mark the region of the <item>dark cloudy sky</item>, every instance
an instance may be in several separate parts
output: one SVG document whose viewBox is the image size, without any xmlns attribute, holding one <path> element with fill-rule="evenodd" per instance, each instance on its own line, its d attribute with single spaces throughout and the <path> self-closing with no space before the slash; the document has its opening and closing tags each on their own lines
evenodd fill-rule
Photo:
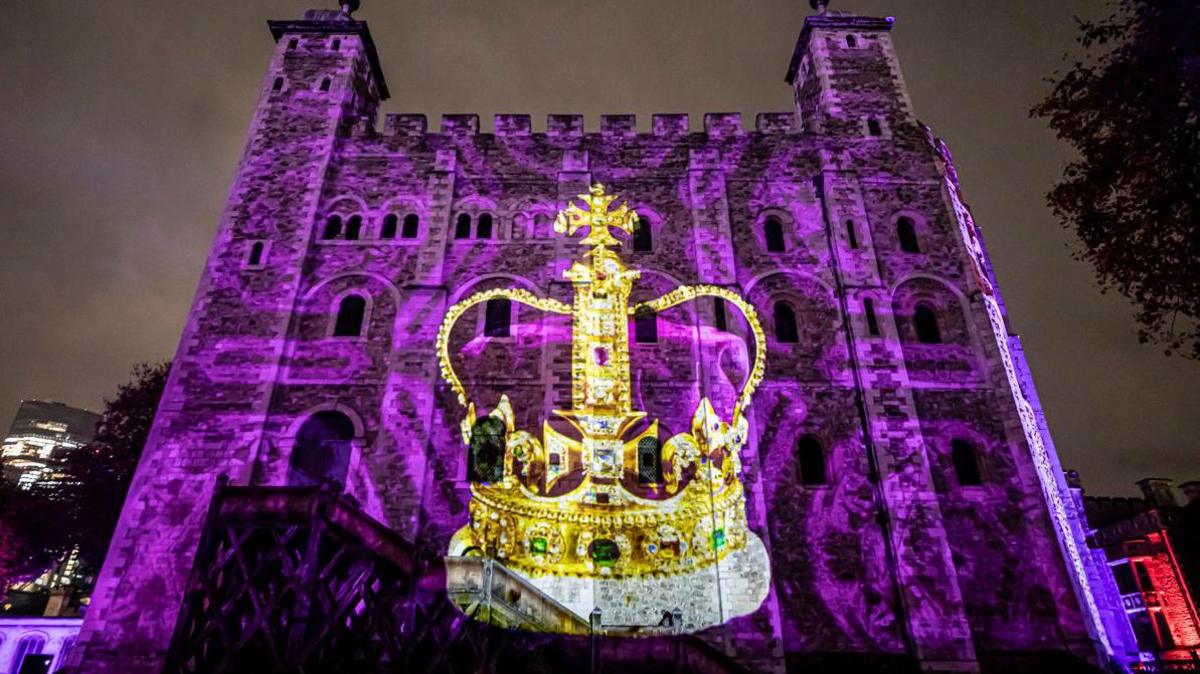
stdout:
<svg viewBox="0 0 1200 674">
<path fill-rule="evenodd" d="M 0 26 L 0 395 L 0 426 L 6 426 L 20 398 L 47 398 L 97 409 L 137 361 L 168 358 L 174 351 L 238 156 L 272 45 L 265 18 L 295 18 L 322 0 L 166 0 L 38 0 L 6 3 Z M 1200 363 L 1166 358 L 1155 347 L 1138 345 L 1128 304 L 1093 288 L 1090 269 L 1069 257 L 1073 239 L 1054 222 L 1042 199 L 1070 154 L 1027 109 L 1046 91 L 1044 81 L 1072 46 L 1073 14 L 1093 15 L 1104 8 L 1101 0 L 836 0 L 833 8 L 896 17 L 894 37 L 918 114 L 952 145 L 968 199 L 987 236 L 1013 324 L 1021 332 L 1064 465 L 1080 469 L 1092 493 L 1129 493 L 1140 476 L 1200 479 Z M 541 130 L 547 112 L 583 113 L 594 130 L 600 113 L 637 113 L 644 128 L 655 112 L 690 112 L 695 126 L 705 111 L 785 111 L 791 106 L 783 75 L 808 5 L 801 0 L 366 0 L 358 17 L 370 21 L 393 96 L 385 111 L 429 114 L 478 112 L 488 129 L 493 112 L 530 112 Z"/>
</svg>

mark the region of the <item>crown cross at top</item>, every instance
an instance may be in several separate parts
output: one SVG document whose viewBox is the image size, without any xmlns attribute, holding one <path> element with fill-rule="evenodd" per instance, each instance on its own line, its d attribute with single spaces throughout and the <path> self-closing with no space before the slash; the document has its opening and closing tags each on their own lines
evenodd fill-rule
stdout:
<svg viewBox="0 0 1200 674">
<path fill-rule="evenodd" d="M 619 245 L 619 241 L 610 234 L 609 228 L 615 227 L 631 234 L 637 221 L 637 213 L 624 203 L 614 210 L 609 210 L 611 203 L 616 199 L 616 195 L 606 195 L 602 184 L 596 183 L 591 186 L 588 194 L 577 196 L 587 204 L 588 210 L 581 209 L 574 203 L 569 203 L 567 209 L 560 211 L 555 220 L 554 227 L 556 232 L 572 235 L 581 228 L 589 227 L 589 234 L 579 243 L 583 245 L 600 246 Z"/>
</svg>

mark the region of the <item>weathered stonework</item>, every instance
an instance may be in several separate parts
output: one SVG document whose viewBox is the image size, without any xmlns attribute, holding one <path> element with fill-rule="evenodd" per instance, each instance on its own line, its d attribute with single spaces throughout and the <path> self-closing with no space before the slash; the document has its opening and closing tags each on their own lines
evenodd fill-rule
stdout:
<svg viewBox="0 0 1200 674">
<path fill-rule="evenodd" d="M 652 251 L 621 251 L 643 271 L 632 301 L 648 300 L 684 282 L 732 288 L 756 306 L 769 332 L 767 377 L 751 410 L 751 440 L 743 454 L 748 521 L 765 543 L 772 563 L 771 592 L 759 612 L 710 631 L 711 639 L 731 655 L 773 670 L 823 652 L 916 657 L 927 670 L 975 671 L 986 655 L 1065 650 L 1095 662 L 1104 652 L 1070 550 L 1053 497 L 1062 482 L 1015 336 L 997 337 L 987 306 L 996 286 L 973 224 L 959 208 L 949 156 L 914 117 L 885 20 L 834 14 L 808 18 L 787 77 L 797 96 L 795 111 L 759 115 L 749 131 L 738 114 L 705 114 L 702 132 L 689 133 L 686 115 L 654 115 L 651 133 L 639 133 L 632 115 L 604 116 L 599 133 L 586 133 L 579 115 L 551 115 L 542 134 L 525 115 L 498 115 L 488 135 L 474 115 L 446 115 L 435 133 L 421 115 L 388 115 L 377 132 L 374 116 L 387 92 L 366 24 L 329 12 L 310 12 L 303 21 L 271 23 L 277 42 L 242 159 L 157 419 L 72 659 L 87 672 L 156 673 L 171 635 L 208 498 L 220 473 L 238 484 L 286 484 L 300 428 L 317 411 L 339 411 L 355 426 L 345 488 L 381 523 L 438 551 L 467 518 L 466 456 L 458 427 L 464 413 L 438 375 L 433 339 L 447 307 L 475 291 L 508 285 L 567 302 L 572 292 L 562 275 L 576 251 L 552 230 L 553 215 L 596 180 L 637 208 L 652 229 Z M 670 434 L 683 430 L 702 395 L 727 413 L 751 360 L 745 325 L 730 306 L 724 331 L 711 300 L 661 312 L 657 342 L 633 344 L 631 369 L 638 409 L 653 410 Z M 549 409 L 566 407 L 570 397 L 570 319 L 518 307 L 508 337 L 484 336 L 484 314 L 461 321 L 450 345 L 465 384 L 485 410 L 507 393 L 523 428 L 539 428 Z M 796 441 L 807 434 L 819 440 L 825 455 L 826 484 L 803 484 Z M 335 313 L 350 293 L 366 299 L 364 326 L 357 337 L 334 336 Z M 973 447 L 982 478 L 979 486 L 958 484 L 951 446 L 957 438 Z M 782 301 L 793 311 L 799 339 L 781 342 L 775 306 Z M 923 341 L 913 318 L 919 306 L 935 314 L 941 339 Z M 356 239 L 324 236 L 332 216 L 362 223 Z M 912 221 L 920 252 L 903 251 L 897 231 L 901 217 Z M 412 236 L 385 233 L 390 215 L 419 220 Z M 768 220 L 782 227 L 783 251 L 770 250 Z M 491 216 L 491 237 L 479 238 L 482 216 Z M 263 241 L 262 260 L 251 264 L 254 243 Z M 1034 438 L 1049 456 L 1039 466 Z"/>
</svg>

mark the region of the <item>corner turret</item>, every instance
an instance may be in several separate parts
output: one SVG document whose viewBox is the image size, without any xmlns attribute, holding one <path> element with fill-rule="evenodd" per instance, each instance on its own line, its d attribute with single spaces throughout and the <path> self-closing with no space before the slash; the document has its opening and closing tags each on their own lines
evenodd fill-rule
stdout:
<svg viewBox="0 0 1200 674">
<path fill-rule="evenodd" d="M 826 9 L 827 2 L 812 0 L 811 4 L 818 13 L 807 17 L 796 44 L 785 79 L 794 90 L 796 111 L 801 126 L 805 131 L 832 136 L 872 138 L 890 138 L 899 127 L 916 128 L 916 121 L 890 35 L 894 18 L 865 17 Z"/>
</svg>

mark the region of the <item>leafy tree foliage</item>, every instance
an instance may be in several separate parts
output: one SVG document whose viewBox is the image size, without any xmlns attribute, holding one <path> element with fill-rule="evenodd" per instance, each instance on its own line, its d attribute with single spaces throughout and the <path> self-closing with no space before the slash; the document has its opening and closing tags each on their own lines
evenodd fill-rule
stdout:
<svg viewBox="0 0 1200 674">
<path fill-rule="evenodd" d="M 1167 351 L 1200 360 L 1200 15 L 1195 0 L 1119 0 L 1108 18 L 1093 22 L 1080 21 L 1078 40 L 1085 55 L 1064 73 L 1059 73 L 1052 92 L 1031 111 L 1034 116 L 1046 118 L 1054 132 L 1078 151 L 1078 158 L 1067 165 L 1062 181 L 1048 194 L 1048 201 L 1058 217 L 1079 236 L 1084 246 L 1077 256 L 1093 265 L 1102 290 L 1116 290 L 1134 302 L 1141 341 L 1160 343 Z"/>
<path fill-rule="evenodd" d="M 150 428 L 169 370 L 169 363 L 139 365 L 134 368 L 131 381 L 119 387 L 116 397 L 106 402 L 95 440 L 87 446 L 69 453 L 59 469 L 64 478 L 54 486 L 22 490 L 12 483 L 0 478 L 0 588 L 7 588 L 10 583 L 36 577 L 78 545 L 83 563 L 96 569 L 103 559 Z"/>
<path fill-rule="evenodd" d="M 130 483 L 151 427 L 170 369 L 169 363 L 135 365 L 132 381 L 119 387 L 116 397 L 106 402 L 95 440 L 86 447 L 69 454 L 65 465 L 66 481 L 65 498 L 69 522 L 64 533 L 68 545 L 79 545 L 81 558 L 91 565 L 98 565 L 106 554 L 108 542 L 114 530 Z"/>
</svg>

